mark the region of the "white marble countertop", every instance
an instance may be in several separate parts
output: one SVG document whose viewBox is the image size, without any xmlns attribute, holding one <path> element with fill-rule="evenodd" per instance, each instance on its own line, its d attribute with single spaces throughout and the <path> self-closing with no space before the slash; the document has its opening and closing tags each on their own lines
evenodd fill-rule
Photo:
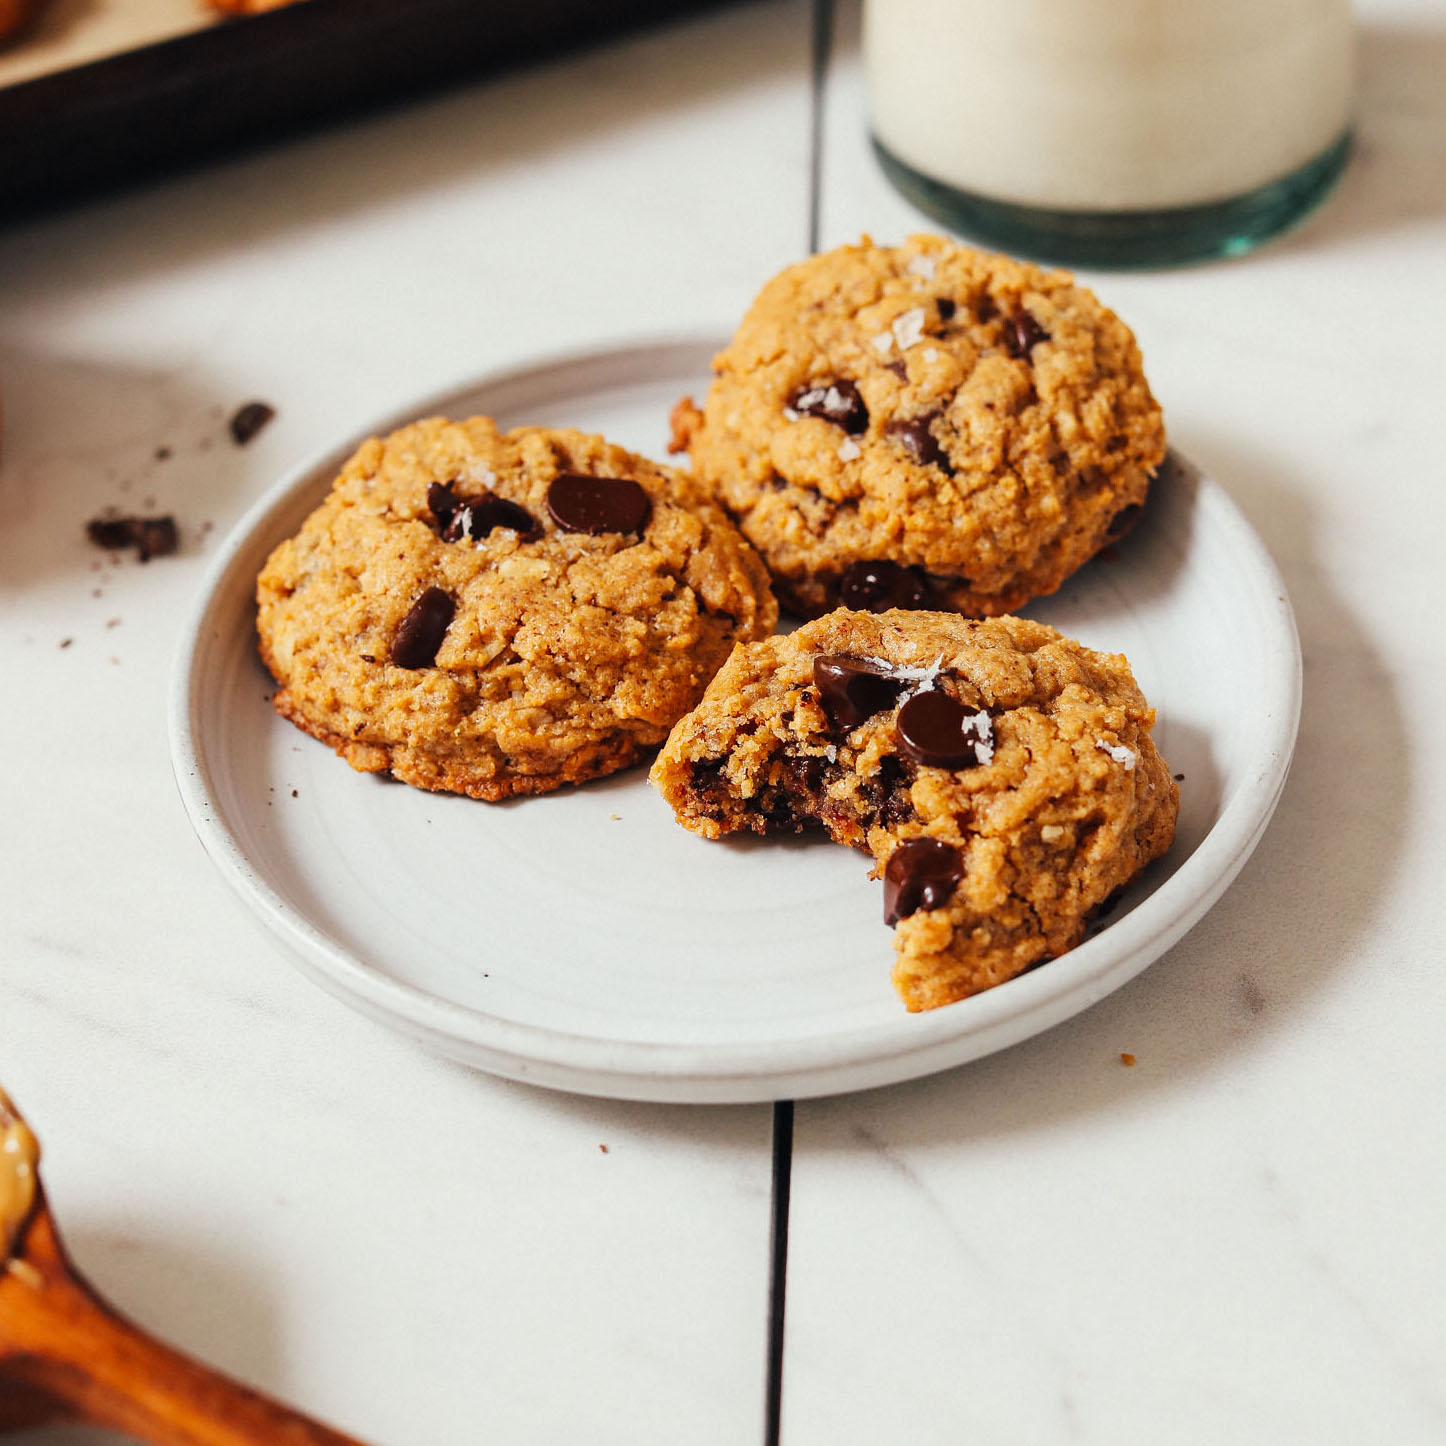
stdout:
<svg viewBox="0 0 1446 1446">
<path fill-rule="evenodd" d="M 377 412 L 521 356 L 664 331 L 728 326 L 766 276 L 807 249 L 810 198 L 810 4 L 784 0 L 734 8 L 0 233 L 0 652 L 5 813 L 0 853 L 0 1077 L 44 1138 L 47 1191 L 82 1269 L 124 1310 L 186 1349 L 373 1442 L 752 1442 L 762 1436 L 769 1265 L 771 1110 L 626 1105 L 548 1094 L 441 1063 L 315 989 L 255 930 L 194 841 L 171 781 L 163 712 L 176 628 L 220 535 L 284 469 Z M 1446 1085 L 1446 968 L 1442 967 L 1446 691 L 1442 338 L 1446 330 L 1446 16 L 1427 0 L 1373 0 L 1363 8 L 1359 147 L 1338 191 L 1303 228 L 1243 261 L 1166 273 L 1088 278 L 1136 329 L 1175 442 L 1225 483 L 1274 552 L 1295 602 L 1307 689 L 1295 768 L 1275 821 L 1239 880 L 1194 932 L 1132 984 L 1065 1026 L 969 1067 L 890 1090 L 798 1105 L 795 1122 L 781 1439 L 790 1446 L 951 1442 L 1430 1443 L 1446 1440 L 1446 1171 L 1438 1113 Z M 821 244 L 929 228 L 886 187 L 866 151 L 854 8 L 842 5 L 822 98 Z M 179 558 L 111 564 L 86 545 L 81 523 L 105 506 L 147 504 L 183 521 Z M 279 415 L 244 451 L 229 443 L 224 418 L 253 396 Z M 39 1446 L 96 1439 L 54 1427 L 15 1438 Z"/>
</svg>

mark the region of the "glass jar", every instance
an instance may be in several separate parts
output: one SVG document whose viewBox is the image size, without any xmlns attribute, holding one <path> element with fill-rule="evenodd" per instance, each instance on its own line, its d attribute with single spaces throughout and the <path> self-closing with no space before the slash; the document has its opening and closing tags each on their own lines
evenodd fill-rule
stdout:
<svg viewBox="0 0 1446 1446">
<path fill-rule="evenodd" d="M 1298 219 L 1328 191 L 1348 155 L 1353 90 L 1353 33 L 1349 0 L 865 0 L 864 50 L 874 147 L 887 175 L 915 204 L 953 228 L 1005 249 L 1092 267 L 1158 265 L 1240 253 Z"/>
</svg>

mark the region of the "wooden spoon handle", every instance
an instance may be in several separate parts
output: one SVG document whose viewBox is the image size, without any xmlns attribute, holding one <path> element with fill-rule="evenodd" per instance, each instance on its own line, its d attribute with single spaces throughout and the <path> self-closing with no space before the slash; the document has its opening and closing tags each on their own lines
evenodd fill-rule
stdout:
<svg viewBox="0 0 1446 1446">
<path fill-rule="evenodd" d="M 75 1419 L 117 1430 L 158 1446 L 359 1446 L 357 1439 L 343 1435 L 195 1361 L 159 1341 L 113 1311 L 88 1286 L 67 1259 L 48 1209 L 40 1208 L 28 1227 L 23 1260 L 1 1273 L 0 1341 L 7 1376 L 57 1402 Z"/>
</svg>

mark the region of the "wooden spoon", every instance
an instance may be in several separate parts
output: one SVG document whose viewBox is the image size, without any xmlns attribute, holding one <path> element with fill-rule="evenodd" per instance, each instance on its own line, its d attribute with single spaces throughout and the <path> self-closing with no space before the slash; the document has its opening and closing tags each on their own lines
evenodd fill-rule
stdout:
<svg viewBox="0 0 1446 1446">
<path fill-rule="evenodd" d="M 104 1426 L 158 1446 L 359 1446 L 357 1442 L 173 1350 L 119 1315 L 92 1288 L 68 1258 L 32 1164 L 27 1211 L 8 1241 L 0 1233 L 0 1431 L 62 1419 Z M 7 1101 L 0 1093 L 0 1124 L 5 1121 Z M 24 1127 L 11 1107 L 9 1122 Z"/>
</svg>

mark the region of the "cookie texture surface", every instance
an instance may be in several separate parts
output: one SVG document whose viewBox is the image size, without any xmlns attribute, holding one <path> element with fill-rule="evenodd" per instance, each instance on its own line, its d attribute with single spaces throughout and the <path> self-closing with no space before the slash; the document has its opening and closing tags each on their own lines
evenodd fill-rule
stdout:
<svg viewBox="0 0 1446 1446">
<path fill-rule="evenodd" d="M 693 711 L 676 724 L 650 775 L 684 827 L 711 839 L 741 830 L 797 832 L 820 824 L 835 841 L 868 851 L 885 883 L 885 921 L 895 926 L 894 984 L 910 1011 L 938 1007 L 996 985 L 1079 944 L 1100 906 L 1171 845 L 1179 793 L 1149 734 L 1155 719 L 1122 656 L 1092 652 L 1045 625 L 1014 617 L 974 620 L 938 612 L 837 610 L 798 629 L 738 648 Z"/>
<path fill-rule="evenodd" d="M 702 410 L 687 398 L 674 411 L 674 450 L 684 450 L 766 560 L 783 605 L 807 617 L 836 606 L 949 608 L 980 617 L 1004 613 L 1053 590 L 1136 517 L 1166 448 L 1161 414 L 1143 375 L 1139 351 L 1127 326 L 1070 276 L 924 235 L 898 246 L 848 245 L 790 267 L 765 286 L 714 367 L 714 379 Z"/>
<path fill-rule="evenodd" d="M 502 434 L 489 418 L 461 420 L 425 419 L 360 447 L 297 535 L 275 548 L 257 582 L 258 636 L 262 658 L 280 685 L 273 699 L 277 712 L 332 747 L 359 771 L 386 772 L 415 786 L 493 800 L 602 776 L 638 760 L 698 698 L 737 640 L 765 636 L 777 619 L 763 563 L 693 479 L 582 432 L 526 427 Z"/>
</svg>

